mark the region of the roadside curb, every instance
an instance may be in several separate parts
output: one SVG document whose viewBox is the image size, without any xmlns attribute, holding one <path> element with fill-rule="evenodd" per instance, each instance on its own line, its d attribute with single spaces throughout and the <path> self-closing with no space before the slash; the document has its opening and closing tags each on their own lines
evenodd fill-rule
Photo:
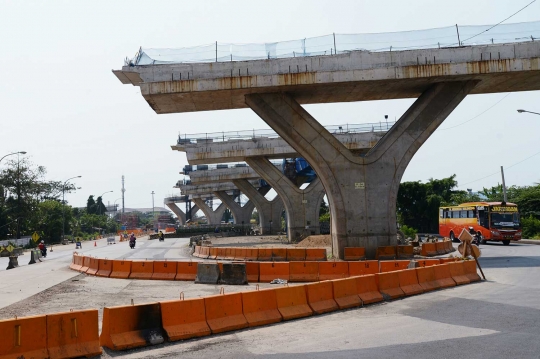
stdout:
<svg viewBox="0 0 540 359">
<path fill-rule="evenodd" d="M 517 243 L 530 244 L 540 245 L 540 240 L 521 240 Z"/>
</svg>

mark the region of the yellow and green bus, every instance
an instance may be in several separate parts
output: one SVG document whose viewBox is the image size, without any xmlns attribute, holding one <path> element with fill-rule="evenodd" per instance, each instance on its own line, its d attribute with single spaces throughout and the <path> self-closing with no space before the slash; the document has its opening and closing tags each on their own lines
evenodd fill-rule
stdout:
<svg viewBox="0 0 540 359">
<path fill-rule="evenodd" d="M 463 229 L 469 230 L 469 226 L 481 233 L 483 244 L 487 241 L 501 241 L 505 245 L 509 245 L 511 241 L 517 241 L 521 240 L 522 231 L 520 225 L 520 218 L 518 208 L 516 204 L 504 202 L 471 202 L 461 204 L 457 206 L 447 206 L 439 208 L 439 233 L 441 236 L 448 237 L 454 242 Z"/>
</svg>

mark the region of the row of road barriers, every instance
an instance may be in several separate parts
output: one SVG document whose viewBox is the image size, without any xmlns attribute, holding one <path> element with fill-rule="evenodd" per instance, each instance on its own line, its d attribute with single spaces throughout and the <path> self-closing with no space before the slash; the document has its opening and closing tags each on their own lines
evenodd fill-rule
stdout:
<svg viewBox="0 0 540 359">
<path fill-rule="evenodd" d="M 360 275 L 375 274 L 407 269 L 412 265 L 420 267 L 426 267 L 459 261 L 459 258 L 444 258 L 442 259 L 426 259 L 414 261 L 408 260 L 394 260 L 380 261 L 376 260 L 356 261 L 331 261 L 317 262 L 301 261 L 279 262 L 235 262 L 244 264 L 248 282 L 270 282 L 275 279 L 281 279 L 293 282 L 312 282 L 347 278 Z M 84 256 L 74 253 L 70 268 L 79 272 L 106 278 L 161 280 L 195 281 L 200 267 L 210 262 L 203 262 L 128 260 L 113 260 Z M 223 263 L 216 263 L 223 274 Z"/>
<path fill-rule="evenodd" d="M 198 337 L 268 324 L 356 307 L 469 283 L 480 281 L 474 261 L 457 261 L 429 259 L 417 263 L 423 266 L 403 270 L 400 261 L 379 262 L 382 272 L 296 285 L 265 289 L 226 294 L 222 288 L 220 294 L 200 298 L 163 301 L 152 303 L 111 307 L 104 307 L 101 335 L 98 330 L 98 311 L 94 309 L 21 318 L 0 321 L 0 334 L 5 340 L 0 341 L 0 358 L 21 357 L 64 358 L 99 355 L 104 347 L 114 350 L 123 350 Z M 90 258 L 75 254 L 74 257 Z M 313 264 L 333 264 L 321 262 Z"/>
</svg>

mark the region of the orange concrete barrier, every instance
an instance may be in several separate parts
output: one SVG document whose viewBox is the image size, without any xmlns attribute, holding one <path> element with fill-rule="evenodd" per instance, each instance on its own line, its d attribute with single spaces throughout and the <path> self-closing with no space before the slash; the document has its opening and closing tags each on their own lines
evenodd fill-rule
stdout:
<svg viewBox="0 0 540 359">
<path fill-rule="evenodd" d="M 93 310 L 86 310 L 66 312 L 47 315 L 47 331 L 47 345 L 50 358 L 64 358 L 89 357 L 101 355 L 102 351 L 99 340 L 98 309 Z"/>
<path fill-rule="evenodd" d="M 438 255 L 436 247 L 436 243 L 422 243 L 421 251 L 421 255 L 424 256 L 434 256 Z"/>
<path fill-rule="evenodd" d="M 424 292 L 423 288 L 419 285 L 417 276 L 416 269 L 408 269 L 402 270 L 397 272 L 399 281 L 399 285 L 402 290 L 406 296 L 419 294 Z"/>
<path fill-rule="evenodd" d="M 459 260 L 457 257 L 452 257 L 450 258 L 441 258 L 439 259 L 441 264 L 450 263 L 451 263 L 455 262 Z"/>
<path fill-rule="evenodd" d="M 280 279 L 289 280 L 289 262 L 282 263 L 276 262 L 259 262 L 259 282 L 269 282 L 275 279 L 279 278 Z"/>
<path fill-rule="evenodd" d="M 363 247 L 345 247 L 344 250 L 344 260 L 347 261 L 357 261 L 365 259 L 365 248 Z"/>
<path fill-rule="evenodd" d="M 433 266 L 428 266 L 424 267 L 416 268 L 417 276 L 419 285 L 426 291 L 430 291 L 433 290 L 441 288 L 439 284 L 436 280 L 435 275 L 433 270 Z"/>
<path fill-rule="evenodd" d="M 242 293 L 233 293 L 229 294 L 222 294 L 203 298 L 205 302 L 206 320 L 213 334 L 232 330 L 241 329 L 247 327 L 248 323 L 243 313 L 242 298 Z"/>
<path fill-rule="evenodd" d="M 246 273 L 248 282 L 259 282 L 259 262 L 246 262 Z"/>
<path fill-rule="evenodd" d="M 276 294 L 277 304 L 279 311 L 284 320 L 289 320 L 313 315 L 313 312 L 307 302 L 306 292 L 304 286 L 287 286 L 274 289 Z"/>
<path fill-rule="evenodd" d="M 461 260 L 460 262 L 456 262 L 448 263 L 449 269 L 452 277 L 454 281 L 455 281 L 457 285 L 468 284 L 471 282 L 467 276 L 466 277 L 464 264 Z"/>
<path fill-rule="evenodd" d="M 217 248 L 217 255 L 216 259 L 224 259 L 226 256 L 226 248 Z"/>
<path fill-rule="evenodd" d="M 290 262 L 295 261 L 305 261 L 306 255 L 306 249 L 304 248 L 287 248 L 286 253 L 287 258 L 286 260 Z"/>
<path fill-rule="evenodd" d="M 194 281 L 196 277 L 197 273 L 197 263 L 195 262 L 177 262 L 176 265 L 176 275 L 173 279 L 177 280 Z"/>
<path fill-rule="evenodd" d="M 314 262 L 289 262 L 289 280 L 292 282 L 311 282 L 318 281 L 319 273 L 319 268 L 318 263 Z"/>
<path fill-rule="evenodd" d="M 96 275 L 97 272 L 99 268 L 99 259 L 97 258 L 90 258 L 89 265 L 89 269 L 85 272 L 90 275 Z"/>
<path fill-rule="evenodd" d="M 275 289 L 256 290 L 254 291 L 242 292 L 242 299 L 243 313 L 248 324 L 251 327 L 269 324 L 279 322 L 283 319 L 278 309 Z"/>
<path fill-rule="evenodd" d="M 109 277 L 112 271 L 112 266 L 113 262 L 111 260 L 105 259 L 99 259 L 98 262 L 99 262 L 98 267 L 98 271 L 96 272 L 96 276 L 105 277 Z"/>
<path fill-rule="evenodd" d="M 209 250 L 209 254 L 208 259 L 218 259 L 218 248 L 214 247 L 210 247 Z"/>
<path fill-rule="evenodd" d="M 467 260 L 463 262 L 464 266 L 465 274 L 470 281 L 471 282 L 480 281 L 481 279 L 477 272 L 476 263 L 474 260 Z"/>
<path fill-rule="evenodd" d="M 319 280 L 330 280 L 343 278 L 347 278 L 349 275 L 348 266 L 348 262 L 330 262 L 318 262 L 319 268 Z"/>
<path fill-rule="evenodd" d="M 352 262 L 348 262 L 349 272 L 349 276 L 357 276 L 369 274 L 374 274 L 379 273 L 379 261 L 375 260 L 366 260 L 368 261 Z"/>
<path fill-rule="evenodd" d="M 411 245 L 398 245 L 397 248 L 397 258 L 400 259 L 413 258 L 414 256 L 414 247 Z"/>
<path fill-rule="evenodd" d="M 126 306 L 108 307 L 103 308 L 102 331 L 100 337 L 100 342 L 101 346 L 106 347 L 112 350 L 122 350 L 151 345 L 158 344 L 163 342 L 163 332 L 161 318 L 160 303 L 151 303 L 145 304 Z"/>
<path fill-rule="evenodd" d="M 234 260 L 234 257 L 236 253 L 236 248 L 226 248 L 225 255 L 226 256 L 222 259 L 229 260 Z"/>
<path fill-rule="evenodd" d="M 75 251 L 72 256 L 72 261 L 70 265 L 70 269 L 77 271 L 79 271 L 82 266 L 83 265 L 79 264 L 79 260 L 81 256 L 79 256 Z"/>
<path fill-rule="evenodd" d="M 447 253 L 446 251 L 444 242 L 436 242 L 435 245 L 437 254 L 439 255 L 443 255 Z"/>
<path fill-rule="evenodd" d="M 364 304 L 369 304 L 383 301 L 383 297 L 379 291 L 375 274 L 366 275 L 355 277 L 356 283 L 357 293 L 360 298 Z"/>
<path fill-rule="evenodd" d="M 200 258 L 205 259 L 207 259 L 209 256 L 210 252 L 210 248 L 206 246 L 202 246 L 200 250 Z"/>
<path fill-rule="evenodd" d="M 83 265 L 82 265 L 80 270 L 78 270 L 82 273 L 86 273 L 87 272 L 89 268 L 90 262 L 91 257 L 88 257 L 84 256 L 83 259 Z"/>
<path fill-rule="evenodd" d="M 450 267 L 446 264 L 439 264 L 441 265 L 433 266 L 433 269 L 435 277 L 435 278 L 441 288 L 444 288 L 456 286 L 455 282 L 452 278 L 449 268 Z"/>
<path fill-rule="evenodd" d="M 394 271 L 407 269 L 410 262 L 409 260 L 395 260 L 393 261 L 380 261 L 380 268 L 379 272 L 382 273 Z"/>
<path fill-rule="evenodd" d="M 13 358 L 48 358 L 47 343 L 47 328 L 46 315 L 40 316 L 32 316 L 14 319 L 0 320 L 0 354 L 0 358 L 4 359 Z"/>
<path fill-rule="evenodd" d="M 177 274 L 177 262 L 158 261 L 154 261 L 153 272 L 151 279 L 156 280 L 174 280 Z"/>
<path fill-rule="evenodd" d="M 162 326 L 170 341 L 174 341 L 210 335 L 211 331 L 206 321 L 204 298 L 193 298 L 195 299 L 177 300 L 165 301 L 159 302 L 161 310 L 161 316 Z"/>
<path fill-rule="evenodd" d="M 392 299 L 396 299 L 405 296 L 405 294 L 401 288 L 399 282 L 399 278 L 398 274 L 395 270 L 394 272 L 389 272 L 376 274 L 375 277 L 377 281 L 379 292 L 384 296 L 386 295 Z"/>
<path fill-rule="evenodd" d="M 153 274 L 153 262 L 151 261 L 132 261 L 131 272 L 129 276 L 129 279 L 151 279 Z"/>
<path fill-rule="evenodd" d="M 247 249 L 246 250 L 246 255 L 245 260 L 248 261 L 257 261 L 258 259 L 259 250 L 256 248 L 249 248 Z"/>
<path fill-rule="evenodd" d="M 326 261 L 327 259 L 326 249 L 324 248 L 306 248 L 306 261 Z"/>
<path fill-rule="evenodd" d="M 235 253 L 234 261 L 245 261 L 246 256 L 247 252 L 248 251 L 244 248 L 236 248 Z"/>
<path fill-rule="evenodd" d="M 339 279 L 332 281 L 333 287 L 333 296 L 340 309 L 344 309 L 348 308 L 355 307 L 362 305 L 362 302 L 358 294 L 356 281 L 357 283 L 356 277 L 352 277 L 354 278 Z"/>
<path fill-rule="evenodd" d="M 445 247 L 445 252 L 448 253 L 452 252 L 453 246 L 451 241 L 445 241 L 443 242 Z"/>
<path fill-rule="evenodd" d="M 131 261 L 121 260 L 113 260 L 112 263 L 112 271 L 110 275 L 110 278 L 118 278 L 125 279 L 129 278 L 129 276 L 131 272 Z"/>
<path fill-rule="evenodd" d="M 337 310 L 339 308 L 336 302 L 333 297 L 333 286 L 332 281 L 324 281 L 321 282 L 310 284 L 305 285 L 306 294 L 308 303 L 315 314 L 320 314 Z"/>
<path fill-rule="evenodd" d="M 277 261 L 285 261 L 287 257 L 287 248 L 272 248 L 272 260 Z"/>
<path fill-rule="evenodd" d="M 193 256 L 200 257 L 200 253 L 201 247 L 199 246 L 195 246 L 195 250 L 194 251 Z"/>
<path fill-rule="evenodd" d="M 378 247 L 376 253 L 376 259 L 381 260 L 390 260 L 395 259 L 397 255 L 396 252 L 396 246 L 385 246 L 381 247 Z"/>
<path fill-rule="evenodd" d="M 259 248 L 258 253 L 258 261 L 271 261 L 272 259 L 272 249 L 270 248 Z"/>
<path fill-rule="evenodd" d="M 419 267 L 426 267 L 440 264 L 440 260 L 438 259 L 427 259 L 425 260 L 417 260 Z"/>
</svg>

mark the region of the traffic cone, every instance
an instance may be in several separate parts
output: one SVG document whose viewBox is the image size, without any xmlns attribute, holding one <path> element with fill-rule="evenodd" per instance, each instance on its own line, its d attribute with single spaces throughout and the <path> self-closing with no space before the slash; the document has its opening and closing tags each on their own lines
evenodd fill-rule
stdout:
<svg viewBox="0 0 540 359">
<path fill-rule="evenodd" d="M 98 246 L 97 245 L 96 241 L 94 241 L 94 247 Z"/>
</svg>

